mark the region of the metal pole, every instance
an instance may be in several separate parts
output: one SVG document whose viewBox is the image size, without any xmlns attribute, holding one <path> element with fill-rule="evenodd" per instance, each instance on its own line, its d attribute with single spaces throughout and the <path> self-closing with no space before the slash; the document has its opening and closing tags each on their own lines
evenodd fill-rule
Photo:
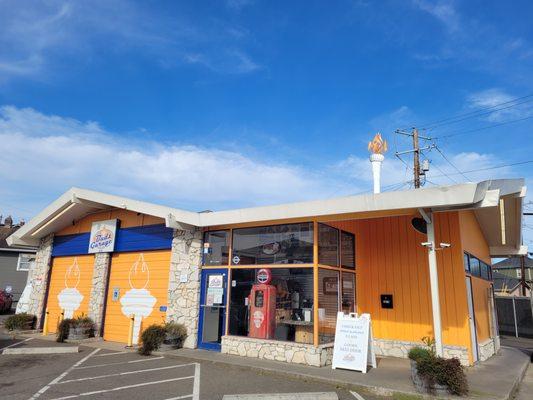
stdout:
<svg viewBox="0 0 533 400">
<path fill-rule="evenodd" d="M 419 149 L 419 143 L 418 130 L 417 128 L 413 128 L 413 147 L 414 151 L 413 156 L 414 166 L 413 164 L 414 182 L 414 188 L 419 188 L 420 186 L 420 165 L 419 158 L 420 154 Z"/>
<path fill-rule="evenodd" d="M 516 298 L 512 297 L 513 307 L 514 322 L 515 328 L 515 335 L 518 339 L 518 334 L 517 321 L 516 312 L 515 299 Z"/>
<path fill-rule="evenodd" d="M 527 283 L 526 285 L 525 268 L 525 257 L 524 255 L 520 257 L 521 263 L 520 261 L 521 267 L 521 280 L 522 296 L 526 296 L 526 289 Z"/>
<path fill-rule="evenodd" d="M 434 218 L 431 216 L 431 223 L 427 223 L 427 238 L 430 243 L 428 257 L 431 293 L 431 297 L 433 314 L 433 321 L 435 342 L 436 352 L 438 356 L 443 356 L 442 330 L 441 323 L 440 303 L 439 292 L 438 275 L 436 254 L 435 245 Z"/>
</svg>

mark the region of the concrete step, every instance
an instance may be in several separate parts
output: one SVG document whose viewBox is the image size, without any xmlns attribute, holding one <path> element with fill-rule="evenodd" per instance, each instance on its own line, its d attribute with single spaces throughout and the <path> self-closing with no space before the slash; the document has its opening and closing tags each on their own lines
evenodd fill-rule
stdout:
<svg viewBox="0 0 533 400">
<path fill-rule="evenodd" d="M 265 394 L 248 394 L 226 395 L 223 396 L 223 400 L 338 400 L 338 395 L 334 392 L 313 392 L 309 393 L 287 393 L 275 394 L 271 393 Z"/>
</svg>

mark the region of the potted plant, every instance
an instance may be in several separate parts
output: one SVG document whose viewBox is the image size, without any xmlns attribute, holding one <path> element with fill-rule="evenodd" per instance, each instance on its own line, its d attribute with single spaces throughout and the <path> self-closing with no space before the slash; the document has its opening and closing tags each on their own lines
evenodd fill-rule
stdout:
<svg viewBox="0 0 533 400">
<path fill-rule="evenodd" d="M 94 336 L 94 324 L 93 320 L 83 314 L 73 319 L 65 319 L 59 324 L 57 334 L 57 342 L 64 342 L 67 338 L 71 340 L 81 340 L 89 338 Z"/>
<path fill-rule="evenodd" d="M 410 350 L 408 355 L 411 361 L 411 378 L 418 392 L 423 393 L 427 393 L 437 396 L 448 396 L 449 394 L 464 395 L 468 393 L 468 383 L 462 366 L 457 358 L 447 359 L 440 357 L 435 354 L 434 348 L 431 344 L 429 348 L 415 347 Z"/>
<path fill-rule="evenodd" d="M 31 314 L 25 313 L 21 313 L 10 316 L 6 319 L 4 323 L 4 327 L 14 335 L 19 331 L 24 331 L 31 330 L 35 322 L 35 316 Z"/>
<path fill-rule="evenodd" d="M 158 350 L 163 343 L 165 339 L 166 335 L 166 331 L 165 326 L 161 325 L 154 324 L 149 326 L 142 332 L 141 337 L 141 345 L 138 350 L 139 354 L 144 355 L 150 355 L 154 351 Z"/>
<path fill-rule="evenodd" d="M 166 334 L 165 333 L 165 338 L 161 346 L 160 345 L 161 350 L 170 350 L 179 348 L 183 347 L 183 344 L 187 336 L 187 329 L 185 325 L 174 322 L 167 322 L 164 326 Z"/>
</svg>

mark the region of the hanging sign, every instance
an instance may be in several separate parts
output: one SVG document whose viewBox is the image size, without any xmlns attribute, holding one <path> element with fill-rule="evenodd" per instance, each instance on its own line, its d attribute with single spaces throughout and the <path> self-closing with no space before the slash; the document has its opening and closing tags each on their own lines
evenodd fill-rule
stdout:
<svg viewBox="0 0 533 400">
<path fill-rule="evenodd" d="M 272 274 L 270 270 L 270 269 L 263 268 L 258 270 L 256 278 L 258 283 L 263 284 L 268 284 L 271 282 L 272 278 Z"/>
<path fill-rule="evenodd" d="M 371 320 L 369 314 L 362 314 L 360 317 L 355 314 L 345 314 L 339 311 L 337 318 L 334 346 L 332 365 L 333 369 L 340 368 L 360 371 L 366 374 L 368 365 L 376 369 L 376 359 L 372 343 L 372 337 Z"/>
<path fill-rule="evenodd" d="M 88 251 L 88 253 L 106 253 L 114 251 L 117 224 L 118 220 L 114 218 L 113 220 L 109 220 L 93 222 L 91 230 Z"/>
</svg>

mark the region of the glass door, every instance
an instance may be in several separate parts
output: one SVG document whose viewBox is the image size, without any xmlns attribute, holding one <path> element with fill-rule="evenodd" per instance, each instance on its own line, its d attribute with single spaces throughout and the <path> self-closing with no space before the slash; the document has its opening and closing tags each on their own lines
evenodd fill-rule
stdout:
<svg viewBox="0 0 533 400">
<path fill-rule="evenodd" d="M 227 269 L 210 269 L 202 271 L 200 301 L 199 330 L 198 347 L 203 349 L 220 351 L 221 345 L 221 338 L 225 330 L 226 308 Z"/>
</svg>

